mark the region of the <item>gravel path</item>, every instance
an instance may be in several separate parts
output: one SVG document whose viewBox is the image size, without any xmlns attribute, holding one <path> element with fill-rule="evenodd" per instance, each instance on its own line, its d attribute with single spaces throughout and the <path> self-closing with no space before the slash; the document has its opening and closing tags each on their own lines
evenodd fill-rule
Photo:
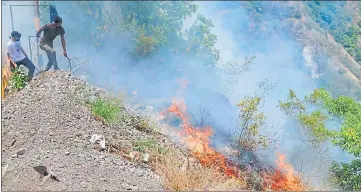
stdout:
<svg viewBox="0 0 361 192">
<path fill-rule="evenodd" d="M 124 133 L 111 128 L 96 120 L 89 109 L 74 99 L 74 90 L 78 89 L 85 85 L 84 81 L 74 78 L 65 72 L 47 72 L 35 79 L 21 91 L 7 97 L 2 104 L 2 168 L 4 172 L 4 166 L 8 166 L 7 170 L 2 177 L 2 189 L 6 191 L 11 190 L 47 190 L 56 191 L 65 190 L 69 191 L 100 190 L 116 191 L 133 190 L 162 190 L 160 178 L 146 167 L 137 166 L 123 159 L 119 156 L 105 152 L 99 152 L 89 141 L 91 134 L 104 134 L 106 139 L 117 136 L 128 137 Z M 47 180 L 44 185 L 40 185 L 39 174 L 34 171 L 33 166 L 44 165 L 50 168 L 60 181 Z M 133 131 L 126 131 L 129 135 Z"/>
</svg>

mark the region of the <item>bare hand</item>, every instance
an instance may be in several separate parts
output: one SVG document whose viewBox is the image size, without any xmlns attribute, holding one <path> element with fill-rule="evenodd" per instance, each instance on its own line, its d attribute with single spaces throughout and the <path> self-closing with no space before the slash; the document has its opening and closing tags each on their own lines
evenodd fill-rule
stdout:
<svg viewBox="0 0 361 192">
<path fill-rule="evenodd" d="M 63 54 L 66 58 L 67 56 L 67 52 L 65 51 L 63 51 Z"/>
</svg>

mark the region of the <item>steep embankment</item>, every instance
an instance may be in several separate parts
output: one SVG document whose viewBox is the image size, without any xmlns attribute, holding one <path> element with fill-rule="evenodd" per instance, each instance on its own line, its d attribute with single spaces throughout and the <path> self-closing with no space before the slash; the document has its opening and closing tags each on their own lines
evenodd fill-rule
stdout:
<svg viewBox="0 0 361 192">
<path fill-rule="evenodd" d="M 183 131 L 179 132 L 167 125 L 155 124 L 141 116 L 130 104 L 110 105 L 105 104 L 115 97 L 89 85 L 84 81 L 73 77 L 66 72 L 58 71 L 56 72 L 47 72 L 33 79 L 24 89 L 7 96 L 2 105 L 2 187 L 5 191 L 12 190 L 40 191 L 45 190 L 55 191 L 64 190 L 68 191 L 127 190 L 188 190 L 192 191 L 199 190 L 233 191 L 246 189 L 251 190 L 282 190 L 286 189 L 300 190 L 305 188 L 296 174 L 286 169 L 284 174 L 280 172 L 280 167 L 274 169 L 258 161 L 248 166 L 241 166 L 235 162 L 231 162 L 224 156 L 213 149 L 209 144 L 210 129 L 197 129 L 188 123 L 184 103 L 175 102 L 160 116 L 153 112 L 154 118 L 165 118 L 173 116 L 181 119 Z M 60 182 L 49 179 L 42 184 L 38 174 L 32 167 L 43 165 L 51 169 Z M 106 150 L 101 153 L 97 145 L 92 144 L 89 140 L 93 134 L 104 134 Z M 180 143 L 185 145 L 187 149 L 168 139 L 178 135 Z M 111 123 L 111 114 L 119 115 L 119 121 Z M 148 112 L 152 110 L 152 106 L 147 106 Z"/>
<path fill-rule="evenodd" d="M 306 69 L 311 77 L 319 84 L 319 86 L 325 88 L 334 95 L 346 95 L 361 101 L 361 66 L 345 47 L 339 41 L 333 34 L 319 23 L 312 11 L 306 2 L 287 2 L 289 3 L 267 2 L 245 2 L 244 4 L 252 21 L 249 27 L 253 33 L 261 31 L 267 32 L 273 29 L 281 29 L 285 32 L 286 36 L 297 42 L 301 49 L 303 61 L 302 67 Z M 359 5 L 355 2 L 346 2 L 347 7 L 337 6 L 339 12 L 344 13 L 350 10 L 350 12 L 357 12 Z M 343 29 L 341 23 L 336 23 L 343 21 L 333 12 L 335 29 Z M 354 13 L 350 22 L 355 24 L 359 22 L 358 15 Z M 323 17 L 329 17 L 324 12 Z M 319 20 L 320 15 L 316 16 Z"/>
<path fill-rule="evenodd" d="M 361 66 L 340 43 L 336 42 L 335 37 L 328 31 L 320 27 L 320 25 L 313 20 L 309 8 L 303 3 L 290 3 L 290 6 L 294 7 L 302 16 L 299 18 L 291 18 L 286 20 L 290 30 L 295 36 L 297 41 L 304 47 L 303 52 L 305 59 L 305 65 L 311 71 L 312 77 L 318 79 L 321 86 L 327 88 L 332 93 L 338 95 L 345 94 L 359 100 L 361 99 L 361 79 L 360 74 Z"/>
<path fill-rule="evenodd" d="M 166 131 L 172 127 L 157 123 L 153 124 L 151 119 L 147 119 L 141 115 L 142 111 L 136 110 L 141 106 L 133 104 L 116 103 L 120 100 L 102 90 L 91 86 L 81 79 L 75 78 L 66 72 L 59 71 L 55 72 L 47 72 L 33 79 L 24 89 L 7 96 L 2 105 L 2 186 L 5 191 L 12 190 L 88 191 L 107 190 L 117 191 L 130 190 L 200 190 L 230 190 L 251 189 L 261 185 L 260 181 L 252 181 L 253 175 L 247 174 L 237 179 L 230 178 L 220 172 L 208 167 L 204 167 L 183 147 L 168 139 L 173 135 L 173 131 Z M 38 174 L 32 167 L 43 165 L 51 169 L 55 176 L 59 178 L 60 183 L 49 179 L 42 185 Z M 93 134 L 103 134 L 105 138 L 106 151 L 100 152 L 99 146 L 91 143 L 90 139 Z M 150 115 L 157 120 L 160 116 L 147 105 L 143 115 Z M 116 121 L 107 121 L 113 117 Z M 113 99 L 118 101 L 112 103 Z"/>
<path fill-rule="evenodd" d="M 145 167 L 140 167 L 123 159 L 118 155 L 105 152 L 99 152 L 89 141 L 92 134 L 104 134 L 108 146 L 110 138 L 116 138 L 120 140 L 133 137 L 138 138 L 142 137 L 142 133 L 129 126 L 122 129 L 113 129 L 95 119 L 90 109 L 77 101 L 76 96 L 80 94 L 79 90 L 84 90 L 85 82 L 78 80 L 63 72 L 51 72 L 34 79 L 30 84 L 20 91 L 7 97 L 2 104 L 2 163 L 3 169 L 7 165 L 7 170 L 2 178 L 2 190 L 75 190 L 79 191 L 90 190 L 161 190 L 162 186 L 158 176 Z M 50 168 L 60 180 L 59 183 L 50 179 L 41 186 L 39 176 L 32 167 L 39 165 L 44 165 Z"/>
</svg>

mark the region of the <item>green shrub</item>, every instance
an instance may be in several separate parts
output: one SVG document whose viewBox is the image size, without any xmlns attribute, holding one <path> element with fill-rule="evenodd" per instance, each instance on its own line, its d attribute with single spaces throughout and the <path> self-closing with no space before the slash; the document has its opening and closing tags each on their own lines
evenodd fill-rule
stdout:
<svg viewBox="0 0 361 192">
<path fill-rule="evenodd" d="M 118 122 L 120 113 L 121 111 L 121 107 L 118 103 L 113 100 L 109 100 L 98 98 L 96 101 L 92 102 L 91 103 L 92 110 L 95 115 L 96 116 L 101 118 L 107 122 L 107 123 L 112 124 Z"/>
<path fill-rule="evenodd" d="M 9 84 L 10 92 L 17 91 L 23 88 L 24 88 L 27 83 L 28 78 L 27 77 L 21 69 L 17 67 L 18 68 L 15 68 L 11 77 L 9 81 Z"/>
<path fill-rule="evenodd" d="M 352 191 L 361 190 L 361 161 L 359 160 L 355 160 L 350 163 L 351 164 L 343 163 L 339 163 L 333 162 L 332 166 L 331 167 L 331 177 L 330 179 L 333 184 L 335 184 L 336 187 L 340 187 L 341 190 L 348 190 Z"/>
<path fill-rule="evenodd" d="M 144 139 L 135 142 L 134 150 L 137 151 L 145 153 L 145 152 L 149 152 L 149 150 L 155 150 L 159 153 L 161 154 L 165 154 L 166 153 L 166 149 L 163 147 L 157 142 L 151 139 Z"/>
</svg>

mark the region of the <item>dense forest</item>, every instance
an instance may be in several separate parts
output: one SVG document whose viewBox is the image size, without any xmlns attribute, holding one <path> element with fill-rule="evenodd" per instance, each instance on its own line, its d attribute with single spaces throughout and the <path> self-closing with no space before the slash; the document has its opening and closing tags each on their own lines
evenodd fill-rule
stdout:
<svg viewBox="0 0 361 192">
<path fill-rule="evenodd" d="M 172 59 L 176 57 L 182 58 L 182 62 L 193 61 L 210 71 L 215 70 L 220 58 L 220 51 L 215 46 L 218 37 L 211 32 L 214 24 L 211 20 L 197 12 L 198 7 L 194 2 L 182 1 L 171 2 L 159 1 L 119 1 L 103 3 L 98 1 L 80 2 L 70 2 L 74 8 L 68 9 L 60 15 L 71 15 L 73 20 L 77 20 L 79 25 L 75 25 L 66 29 L 67 37 L 69 42 L 75 42 L 79 44 L 92 42 L 92 46 L 102 49 L 105 42 L 110 41 L 117 35 L 127 37 L 133 46 L 129 52 L 129 57 L 132 62 L 137 63 L 161 53 L 162 57 L 153 57 L 158 60 L 151 62 L 168 68 L 176 67 Z M 310 142 L 316 146 L 320 143 L 328 141 L 355 157 L 351 162 L 334 162 L 331 168 L 330 181 L 338 188 L 342 190 L 361 190 L 361 103 L 354 97 L 341 95 L 340 93 L 348 94 L 343 83 L 341 91 L 336 86 L 336 91 L 326 86 L 316 90 L 304 99 L 299 98 L 294 91 L 290 91 L 287 100 L 279 102 L 280 110 L 298 121 L 300 125 L 310 132 L 312 136 Z M 252 16 L 252 22 L 256 27 L 249 33 L 260 38 L 249 39 L 261 42 L 267 33 L 261 33 L 262 25 L 265 18 L 272 20 L 274 26 L 284 19 L 301 19 L 303 15 L 307 14 L 322 28 L 332 35 L 336 42 L 343 46 L 352 57 L 359 63 L 361 62 L 361 43 L 360 38 L 361 20 L 346 10 L 347 2 L 332 2 L 310 1 L 302 3 L 310 13 L 304 13 L 297 9 L 279 4 L 270 6 L 267 2 L 216 2 L 219 10 L 237 11 L 240 6 Z M 255 105 L 260 100 L 256 98 L 248 99 L 243 100 L 239 105 L 244 107 L 247 103 L 253 105 L 252 112 L 258 118 Z M 339 129 L 335 130 L 328 128 L 326 122 L 336 119 L 341 123 Z M 196 18 L 187 30 L 182 30 L 185 20 L 191 17 Z M 361 79 L 361 68 L 349 68 L 354 75 Z M 57 6 L 62 6 L 62 2 L 50 1 L 41 1 L 41 4 L 53 4 Z M 327 78 L 337 81 L 326 74 L 320 81 L 327 81 Z M 46 23 L 48 17 L 42 17 L 42 24 Z M 46 16 L 47 9 L 43 8 L 41 14 Z M 255 130 L 260 126 L 256 122 Z M 354 90 L 359 88 L 352 85 Z M 249 114 L 249 111 L 243 112 Z"/>
</svg>

